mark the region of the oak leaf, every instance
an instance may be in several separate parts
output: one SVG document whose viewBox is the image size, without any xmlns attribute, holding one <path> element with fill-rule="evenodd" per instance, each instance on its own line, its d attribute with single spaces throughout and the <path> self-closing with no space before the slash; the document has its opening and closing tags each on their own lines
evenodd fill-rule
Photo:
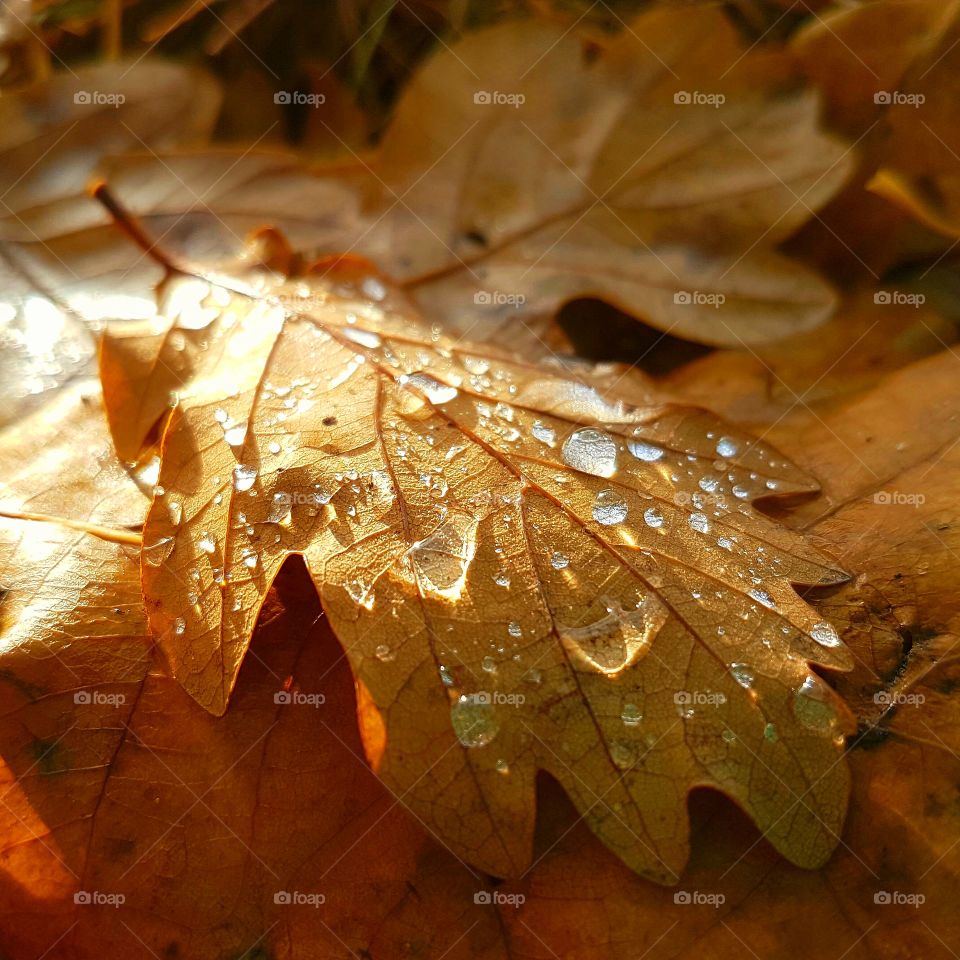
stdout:
<svg viewBox="0 0 960 960">
<path fill-rule="evenodd" d="M 846 669 L 851 663 L 835 632 L 798 597 L 789 584 L 833 585 L 845 579 L 830 559 L 751 508 L 757 498 L 811 492 L 816 485 L 773 450 L 700 410 L 648 402 L 633 408 L 560 367 L 539 367 L 455 341 L 423 325 L 401 295 L 362 262 L 341 258 L 285 282 L 262 272 L 224 283 L 194 276 L 174 276 L 164 293 L 161 328 L 146 333 L 124 325 L 105 338 L 101 360 L 107 412 L 121 457 L 129 458 L 162 431 L 158 489 L 144 527 L 143 588 L 152 628 L 179 682 L 209 711 L 224 713 L 267 589 L 288 556 L 302 554 L 358 681 L 362 729 L 371 761 L 384 780 L 459 856 L 498 875 L 518 874 L 530 863 L 536 773 L 544 769 L 560 780 L 594 831 L 633 868 L 660 881 L 675 882 L 687 856 L 686 791 L 709 784 L 735 798 L 790 860 L 813 867 L 829 856 L 842 822 L 849 780 L 837 753 L 849 724 L 846 708 L 807 664 Z"/>
</svg>

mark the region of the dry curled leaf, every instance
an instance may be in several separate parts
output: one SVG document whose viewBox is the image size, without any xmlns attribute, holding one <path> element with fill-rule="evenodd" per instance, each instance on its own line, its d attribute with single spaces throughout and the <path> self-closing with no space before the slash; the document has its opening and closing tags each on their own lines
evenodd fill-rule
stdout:
<svg viewBox="0 0 960 960">
<path fill-rule="evenodd" d="M 108 414 L 121 456 L 130 456 L 158 426 L 162 431 L 158 492 L 144 527 L 143 583 L 151 624 L 179 682 L 209 711 L 224 713 L 267 589 L 288 556 L 302 554 L 357 678 L 368 755 L 383 779 L 460 857 L 499 875 L 519 874 L 531 861 L 536 773 L 546 769 L 563 784 L 593 830 L 633 868 L 660 881 L 675 882 L 687 858 L 686 792 L 708 784 L 734 797 L 789 859 L 813 867 L 829 856 L 842 823 L 849 781 L 837 752 L 848 724 L 846 709 L 808 664 L 844 669 L 851 664 L 833 629 L 797 596 L 790 583 L 835 584 L 845 579 L 829 559 L 751 508 L 757 498 L 813 491 L 816 485 L 774 451 L 702 411 L 650 402 L 633 409 L 560 368 L 549 369 L 474 350 L 425 328 L 398 293 L 361 263 L 338 261 L 281 284 L 262 274 L 224 284 L 193 277 L 174 277 L 164 295 L 165 328 L 146 333 L 123 327 L 105 341 L 102 360 Z"/>
</svg>

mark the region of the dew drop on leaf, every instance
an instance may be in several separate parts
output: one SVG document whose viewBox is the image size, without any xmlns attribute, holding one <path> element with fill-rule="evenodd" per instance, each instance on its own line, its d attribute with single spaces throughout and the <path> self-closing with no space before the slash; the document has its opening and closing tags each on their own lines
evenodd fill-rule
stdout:
<svg viewBox="0 0 960 960">
<path fill-rule="evenodd" d="M 576 431 L 568 437 L 563 446 L 562 451 L 564 460 L 567 465 L 581 472 L 606 478 L 612 476 L 616 470 L 617 462 L 617 445 L 609 435 L 593 428 L 585 428 Z"/>
<path fill-rule="evenodd" d="M 607 489 L 599 492 L 592 507 L 592 516 L 598 523 L 609 526 L 623 522 L 626 518 L 628 511 L 627 505 L 621 496 L 614 491 Z"/>
<path fill-rule="evenodd" d="M 475 695 L 462 695 L 451 704 L 451 723 L 455 734 L 462 745 L 471 748 L 481 747 L 490 743 L 498 733 L 499 726 L 494 707 L 489 701 L 489 695 L 473 694 Z"/>
</svg>

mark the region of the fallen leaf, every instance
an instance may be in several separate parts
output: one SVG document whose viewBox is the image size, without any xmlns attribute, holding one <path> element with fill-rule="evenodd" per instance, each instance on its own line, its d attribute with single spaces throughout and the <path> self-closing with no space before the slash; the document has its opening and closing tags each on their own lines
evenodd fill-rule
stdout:
<svg viewBox="0 0 960 960">
<path fill-rule="evenodd" d="M 836 584 L 844 578 L 830 560 L 749 508 L 753 499 L 814 490 L 815 485 L 774 452 L 702 411 L 652 404 L 634 410 L 563 373 L 483 353 L 429 331 L 378 275 L 348 261 L 266 289 L 244 293 L 198 278 L 173 278 L 166 293 L 167 330 L 142 336 L 127 326 L 106 340 L 102 357 L 108 414 L 122 456 L 129 456 L 176 392 L 176 405 L 163 429 L 159 490 L 144 527 L 143 580 L 151 626 L 179 681 L 206 709 L 223 714 L 268 587 L 289 555 L 302 553 L 376 721 L 362 724 L 372 762 L 387 784 L 463 858 L 499 875 L 518 874 L 531 860 L 535 773 L 543 768 L 562 782 L 594 831 L 632 867 L 661 881 L 675 881 L 687 857 L 685 794 L 694 785 L 710 784 L 738 800 L 788 858 L 812 867 L 828 857 L 841 825 L 848 786 L 844 765 L 836 762 L 848 714 L 807 662 L 843 669 L 850 663 L 835 634 L 794 592 L 789 583 Z M 786 821 L 782 804 L 802 788 L 812 799 Z M 594 807 L 598 795 L 613 798 L 614 815 Z"/>
</svg>

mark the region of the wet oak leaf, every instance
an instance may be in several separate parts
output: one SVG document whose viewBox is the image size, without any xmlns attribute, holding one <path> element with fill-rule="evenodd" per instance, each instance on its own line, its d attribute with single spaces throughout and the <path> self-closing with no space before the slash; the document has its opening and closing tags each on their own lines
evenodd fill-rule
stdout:
<svg viewBox="0 0 960 960">
<path fill-rule="evenodd" d="M 172 279 L 160 309 L 170 329 L 144 334 L 120 328 L 104 344 L 104 383 L 113 384 L 130 371 L 124 392 L 111 386 L 106 405 L 120 445 L 134 446 L 149 417 L 138 416 L 136 432 L 123 425 L 120 403 L 158 412 L 163 430 L 159 487 L 144 528 L 143 585 L 151 626 L 178 680 L 208 711 L 224 713 L 268 587 L 289 555 L 302 554 L 357 680 L 368 754 L 383 780 L 459 857 L 500 876 L 519 874 L 531 860 L 535 774 L 544 769 L 560 781 L 597 835 L 634 869 L 661 882 L 675 882 L 688 856 L 686 794 L 693 786 L 714 786 L 741 804 L 785 857 L 812 867 L 828 858 L 842 825 L 849 780 L 838 750 L 850 725 L 845 706 L 807 664 L 847 670 L 851 663 L 834 630 L 797 596 L 790 583 L 830 585 L 845 579 L 831 560 L 751 508 L 757 498 L 813 491 L 816 485 L 779 454 L 702 410 L 658 404 L 632 409 L 559 367 L 541 367 L 472 349 L 427 327 L 381 276 L 348 259 L 285 283 L 261 272 L 224 285 L 192 276 Z"/>
</svg>

